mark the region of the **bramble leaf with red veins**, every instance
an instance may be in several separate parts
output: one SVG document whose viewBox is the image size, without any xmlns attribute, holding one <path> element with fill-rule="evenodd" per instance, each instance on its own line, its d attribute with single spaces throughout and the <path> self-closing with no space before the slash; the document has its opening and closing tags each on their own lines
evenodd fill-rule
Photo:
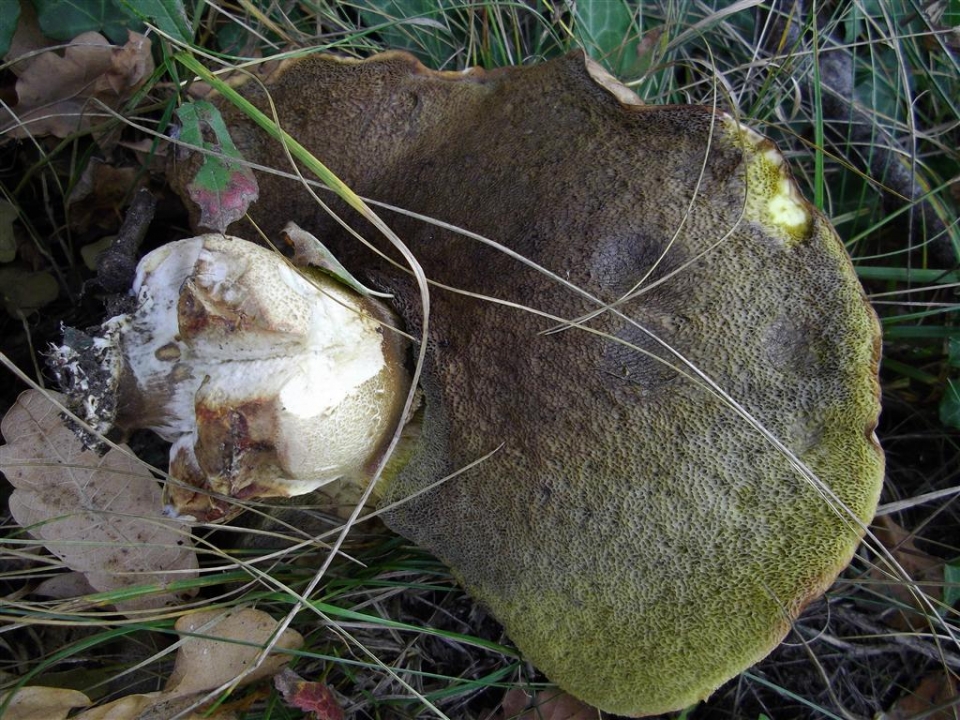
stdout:
<svg viewBox="0 0 960 720">
<path fill-rule="evenodd" d="M 309 717 L 316 720 L 343 720 L 344 716 L 343 711 L 330 688 L 324 683 L 305 680 L 293 671 L 289 669 L 285 669 L 274 677 L 274 683 L 287 705 L 310 713 Z"/>
<path fill-rule="evenodd" d="M 206 100 L 183 104 L 176 112 L 181 122 L 180 141 L 205 151 L 200 167 L 192 181 L 186 186 L 189 196 L 199 207 L 201 212 L 200 225 L 223 233 L 228 226 L 243 216 L 250 204 L 257 200 L 259 193 L 258 185 L 251 169 L 242 164 L 243 159 L 233 142 L 218 109 Z"/>
</svg>

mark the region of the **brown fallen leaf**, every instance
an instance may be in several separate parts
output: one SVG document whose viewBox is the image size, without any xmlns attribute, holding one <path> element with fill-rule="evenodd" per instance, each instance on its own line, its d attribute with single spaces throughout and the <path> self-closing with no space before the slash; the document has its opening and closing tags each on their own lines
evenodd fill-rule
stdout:
<svg viewBox="0 0 960 720">
<path fill-rule="evenodd" d="M 166 143 L 161 144 L 155 139 L 143 139 L 139 140 L 122 140 L 118 142 L 117 146 L 130 151 L 134 154 L 134 163 L 148 172 L 160 175 L 165 172 L 168 162 L 167 152 L 170 146 Z"/>
<path fill-rule="evenodd" d="M 270 640 L 277 628 L 277 623 L 268 613 L 248 608 L 237 611 L 211 610 L 185 615 L 178 620 L 175 629 L 185 637 L 166 688 L 166 694 L 178 696 L 207 691 L 232 681 L 252 667 L 261 650 Z M 271 654 L 252 672 L 244 677 L 244 685 L 273 675 L 289 662 L 291 656 L 282 654 Z M 303 638 L 299 633 L 288 629 L 281 634 L 274 647 L 278 649 L 296 649 L 302 646 Z"/>
<path fill-rule="evenodd" d="M 86 448 L 61 419 L 57 406 L 40 391 L 30 390 L 22 394 L 0 424 L 7 445 L 0 446 L 0 468 L 15 489 L 8 502 L 12 516 L 71 569 L 84 573 L 91 585 L 99 591 L 113 591 L 148 584 L 160 585 L 196 576 L 198 563 L 189 534 L 179 523 L 163 516 L 161 490 L 154 478 L 133 455 L 114 449 L 101 456 Z M 181 603 L 181 596 L 161 590 L 116 604 L 123 613 Z"/>
<path fill-rule="evenodd" d="M 597 720 L 600 716 L 599 710 L 584 703 L 559 689 L 549 689 L 531 695 L 519 688 L 507 692 L 502 703 L 499 720 Z"/>
<path fill-rule="evenodd" d="M 15 691 L 3 713 L 4 720 L 65 720 L 72 709 L 89 706 L 92 701 L 80 691 L 42 686 L 27 686 Z M 0 695 L 0 708 L 8 701 L 8 694 L 4 693 Z"/>
<path fill-rule="evenodd" d="M 85 711 L 73 720 L 123 720 L 137 720 L 143 711 L 152 706 L 160 695 L 159 691 L 153 693 L 139 694 L 126 696 L 102 706 L 91 708 Z"/>
<path fill-rule="evenodd" d="M 4 62 L 11 62 L 15 59 L 21 59 L 8 67 L 18 77 L 29 65 L 33 58 L 33 53 L 58 44 L 55 40 L 46 37 L 41 29 L 32 2 L 20 3 L 20 15 L 7 53 L 3 58 Z"/>
<path fill-rule="evenodd" d="M 61 573 L 40 582 L 33 588 L 32 593 L 38 596 L 62 600 L 80 597 L 97 592 L 95 587 L 91 586 L 86 576 L 79 572 L 70 572 L 68 573 Z"/>
<path fill-rule="evenodd" d="M 77 36 L 67 47 L 62 55 L 52 50 L 40 53 L 18 68 L 19 58 L 10 58 L 19 77 L 16 83 L 17 104 L 10 110 L 0 108 L 0 134 L 10 138 L 50 135 L 62 138 L 80 130 L 88 129 L 99 123 L 105 112 L 99 103 L 115 110 L 140 87 L 153 71 L 150 39 L 131 31 L 127 43 L 121 47 L 112 46 L 100 33 L 88 32 Z"/>
<path fill-rule="evenodd" d="M 175 627 L 182 636 L 173 671 L 164 691 L 129 695 L 100 706 L 93 707 L 75 716 L 71 720 L 164 720 L 176 716 L 189 720 L 235 720 L 236 716 L 232 710 L 220 708 L 210 713 L 199 709 L 204 695 L 238 678 L 254 666 L 260 650 L 276 632 L 279 623 L 262 611 L 247 608 L 238 610 L 210 610 L 180 617 Z M 17 692 L 4 716 L 4 720 L 64 720 L 71 709 L 91 705 L 90 699 L 81 692 L 44 687 L 27 687 Z M 277 673 L 290 659 L 289 655 L 271 654 L 262 664 L 239 681 L 237 686 L 246 686 Z M 274 646 L 279 649 L 298 649 L 304 644 L 300 633 L 288 629 L 281 633 Z M 6 696 L 0 695 L 0 703 Z"/>
<path fill-rule="evenodd" d="M 178 717 L 182 720 L 238 720 L 232 711 L 219 710 L 209 713 L 201 711 L 193 712 L 189 710 L 193 697 L 168 698 L 165 693 L 155 692 L 126 696 L 102 706 L 95 707 L 85 711 L 70 720 L 168 720 L 172 717 Z"/>
<path fill-rule="evenodd" d="M 957 681 L 947 672 L 936 672 L 925 677 L 911 693 L 896 701 L 890 710 L 880 716 L 879 720 L 906 720 L 917 717 L 922 717 L 926 720 L 958 720 L 960 713 L 958 707 L 960 700 L 957 690 Z"/>
<path fill-rule="evenodd" d="M 875 519 L 871 529 L 879 542 L 886 548 L 904 571 L 931 602 L 941 601 L 943 596 L 943 573 L 944 561 L 919 549 L 914 540 L 915 535 L 899 525 L 887 515 Z M 872 569 L 868 575 L 877 582 L 878 591 L 897 601 L 898 606 L 885 613 L 884 620 L 890 626 L 903 630 L 917 629 L 926 625 L 927 605 L 911 586 L 890 577 L 889 569 L 881 563 L 879 567 Z M 914 608 L 917 612 L 911 612 L 909 608 Z"/>
<path fill-rule="evenodd" d="M 120 226 L 123 219 L 123 206 L 140 186 L 144 184 L 143 178 L 138 182 L 138 169 L 133 167 L 119 167 L 94 159 L 86 165 L 79 180 L 67 199 L 70 227 L 77 232 L 85 233 L 92 228 L 115 232 Z"/>
<path fill-rule="evenodd" d="M 240 87 L 254 77 L 260 81 L 265 81 L 283 64 L 283 60 L 272 58 L 262 58 L 256 64 L 230 69 L 225 69 L 222 73 L 218 74 L 218 78 L 232 87 Z M 206 99 L 215 94 L 209 84 L 204 81 L 195 81 L 186 88 L 186 93 L 189 98 L 195 100 Z"/>
<path fill-rule="evenodd" d="M 77 715 L 72 716 L 71 720 L 167 720 L 182 711 L 189 712 L 181 720 L 237 720 L 234 712 L 222 710 L 211 713 L 187 711 L 193 698 L 167 698 L 164 693 L 156 692 L 126 696 L 101 706 L 90 708 Z M 41 686 L 28 686 L 18 691 L 2 716 L 4 720 L 65 720 L 72 709 L 89 706 L 92 702 L 85 694 L 74 690 Z M 0 705 L 5 701 L 5 696 L 0 694 Z"/>
</svg>

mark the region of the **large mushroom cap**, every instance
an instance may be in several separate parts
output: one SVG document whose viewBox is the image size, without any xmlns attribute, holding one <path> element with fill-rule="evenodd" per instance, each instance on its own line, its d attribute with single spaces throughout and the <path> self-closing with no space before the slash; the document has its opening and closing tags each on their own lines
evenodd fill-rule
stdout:
<svg viewBox="0 0 960 720">
<path fill-rule="evenodd" d="M 770 142 L 709 107 L 639 105 L 608 78 L 597 79 L 577 53 L 540 66 L 458 74 L 430 72 L 406 54 L 390 53 L 362 63 L 316 55 L 290 64 L 268 85 L 283 127 L 361 194 L 480 233 L 552 272 L 555 278 L 489 246 L 407 216 L 384 215 L 435 281 L 500 301 L 433 288 L 422 447 L 385 489 L 385 503 L 398 502 L 499 447 L 489 460 L 386 513 L 387 524 L 444 560 L 473 595 L 487 604 L 528 658 L 566 690 L 605 710 L 636 716 L 675 710 L 697 701 L 777 646 L 804 605 L 825 590 L 849 560 L 876 506 L 884 464 L 874 433 L 878 412 L 878 325 L 831 223 L 800 196 L 779 152 Z M 410 329 L 420 327 L 415 285 L 407 275 L 376 260 L 286 181 L 261 175 L 261 199 L 251 215 L 270 231 L 294 217 L 326 241 L 351 269 L 393 293 Z M 238 146 L 254 163 L 273 163 L 284 154 L 237 112 L 225 109 Z M 556 333 L 552 318 L 590 318 Z M 249 97 L 266 109 L 262 90 L 250 87 Z M 619 304 L 598 314 L 599 302 Z"/>
</svg>

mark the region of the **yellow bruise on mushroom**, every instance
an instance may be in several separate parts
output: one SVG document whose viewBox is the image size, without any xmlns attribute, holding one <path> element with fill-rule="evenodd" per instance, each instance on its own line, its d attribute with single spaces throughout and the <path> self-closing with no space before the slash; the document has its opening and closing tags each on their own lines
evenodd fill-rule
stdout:
<svg viewBox="0 0 960 720">
<path fill-rule="evenodd" d="M 726 136 L 744 151 L 746 167 L 746 200 L 744 210 L 745 220 L 761 223 L 772 231 L 775 235 L 781 233 L 792 245 L 809 237 L 813 220 L 808 201 L 803 197 L 791 175 L 787 163 L 778 148 L 768 139 L 726 114 L 723 119 Z"/>
<path fill-rule="evenodd" d="M 710 107 L 640 105 L 608 76 L 597 77 L 578 54 L 529 67 L 436 74 L 405 53 L 387 53 L 363 62 L 318 55 L 290 61 L 262 87 L 251 83 L 242 91 L 359 194 L 489 237 L 583 291 L 445 227 L 383 211 L 436 285 L 432 293 L 420 436 L 405 465 L 383 482 L 384 523 L 442 559 L 469 592 L 487 606 L 528 659 L 565 690 L 604 710 L 634 717 L 674 711 L 698 701 L 774 649 L 806 604 L 823 593 L 850 560 L 877 505 L 884 461 L 874 433 L 879 411 L 879 327 L 840 240 L 826 218 L 803 199 L 773 144 Z M 412 337 L 423 327 L 417 285 L 407 273 L 362 247 L 288 178 L 260 173 L 260 200 L 249 213 L 272 236 L 291 216 L 321 237 L 348 269 L 387 292 Z M 239 150 L 253 164 L 269 164 L 284 155 L 248 117 L 221 100 L 219 104 Z M 184 197 L 195 166 L 190 160 L 175 167 L 173 181 Z M 548 334 L 559 319 L 583 318 L 589 327 Z M 334 201 L 334 211 L 358 224 L 348 207 Z M 597 315 L 599 303 L 617 307 Z M 717 394 L 699 372 L 727 394 Z"/>
</svg>

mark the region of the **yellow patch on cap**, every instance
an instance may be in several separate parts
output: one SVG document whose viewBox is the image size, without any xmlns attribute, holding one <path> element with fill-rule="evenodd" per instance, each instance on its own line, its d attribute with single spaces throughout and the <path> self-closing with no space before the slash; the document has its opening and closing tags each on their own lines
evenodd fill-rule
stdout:
<svg viewBox="0 0 960 720">
<path fill-rule="evenodd" d="M 760 223 L 776 236 L 785 235 L 788 243 L 799 242 L 809 237 L 812 227 L 812 216 L 809 205 L 800 192 L 782 155 L 770 140 L 728 117 L 727 128 L 735 144 L 745 152 L 747 193 L 744 212 L 746 219 Z"/>
</svg>

